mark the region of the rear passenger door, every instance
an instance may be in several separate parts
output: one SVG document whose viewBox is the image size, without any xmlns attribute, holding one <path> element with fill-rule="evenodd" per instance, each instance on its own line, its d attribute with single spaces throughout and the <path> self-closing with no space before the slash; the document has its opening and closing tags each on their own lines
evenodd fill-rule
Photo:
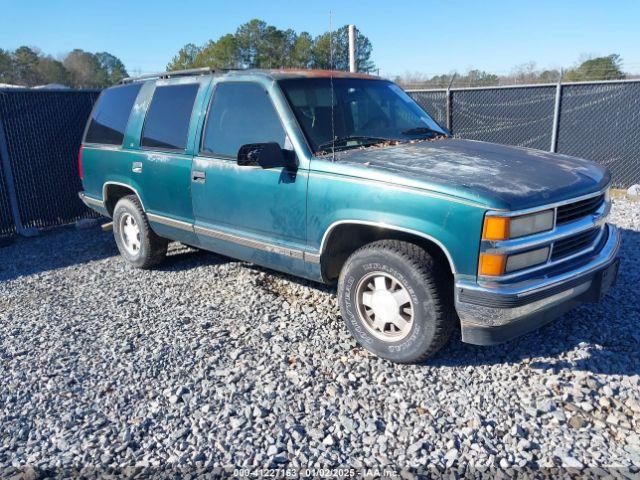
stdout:
<svg viewBox="0 0 640 480">
<path fill-rule="evenodd" d="M 158 81 L 150 97 L 139 137 L 139 160 L 132 167 L 132 175 L 136 176 L 144 193 L 145 209 L 157 232 L 188 243 L 193 241 L 194 237 L 190 226 L 193 222 L 193 215 L 191 199 L 191 168 L 193 156 L 193 127 L 198 121 L 201 103 L 209 82 L 198 78 L 184 78 L 171 81 Z"/>
</svg>

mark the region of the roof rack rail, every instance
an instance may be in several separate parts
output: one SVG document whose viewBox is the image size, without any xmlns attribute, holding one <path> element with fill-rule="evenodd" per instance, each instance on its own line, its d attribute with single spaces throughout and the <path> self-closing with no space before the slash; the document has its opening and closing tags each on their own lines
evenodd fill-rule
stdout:
<svg viewBox="0 0 640 480">
<path fill-rule="evenodd" d="M 219 69 L 208 67 L 197 68 L 162 72 L 142 75 L 134 77 L 126 77 L 120 82 L 123 84 L 142 80 L 155 79 L 162 79 L 182 76 L 199 75 L 209 74 L 226 72 L 236 70 L 243 70 L 241 69 L 227 68 Z"/>
</svg>

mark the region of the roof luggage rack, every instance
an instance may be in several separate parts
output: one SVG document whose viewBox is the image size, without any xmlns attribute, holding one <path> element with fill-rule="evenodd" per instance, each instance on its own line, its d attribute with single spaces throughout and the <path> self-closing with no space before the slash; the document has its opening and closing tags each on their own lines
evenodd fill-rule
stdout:
<svg viewBox="0 0 640 480">
<path fill-rule="evenodd" d="M 179 70 L 147 74 L 134 77 L 129 77 L 125 78 L 120 82 L 123 84 L 142 80 L 155 79 L 164 79 L 183 76 L 201 75 L 227 72 L 237 70 L 243 70 L 236 68 L 229 68 L 219 69 L 208 67 L 203 67 L 199 68 Z"/>
</svg>

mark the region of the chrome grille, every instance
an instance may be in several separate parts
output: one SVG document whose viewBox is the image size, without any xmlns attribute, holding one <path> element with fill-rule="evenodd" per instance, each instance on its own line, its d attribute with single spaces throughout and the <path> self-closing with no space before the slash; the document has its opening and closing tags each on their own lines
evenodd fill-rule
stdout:
<svg viewBox="0 0 640 480">
<path fill-rule="evenodd" d="M 592 245 L 601 230 L 602 229 L 596 228 L 565 238 L 554 243 L 551 259 L 553 261 L 573 255 L 586 249 Z"/>
<path fill-rule="evenodd" d="M 505 273 L 499 276 L 478 276 L 483 280 L 507 282 L 530 275 L 575 259 L 581 258 L 598 250 L 601 244 L 607 237 L 606 221 L 610 208 L 607 191 L 587 197 L 584 197 L 530 210 L 509 212 L 506 216 L 513 217 L 553 209 L 555 213 L 555 221 L 552 229 L 527 236 L 502 240 L 481 240 L 481 252 L 496 255 L 516 255 L 547 247 L 551 248 L 546 262 L 535 264 L 525 268 Z"/>
<path fill-rule="evenodd" d="M 600 208 L 605 199 L 605 195 L 601 193 L 601 195 L 565 205 L 559 206 L 557 210 L 556 224 L 559 225 L 568 223 L 594 213 Z"/>
</svg>

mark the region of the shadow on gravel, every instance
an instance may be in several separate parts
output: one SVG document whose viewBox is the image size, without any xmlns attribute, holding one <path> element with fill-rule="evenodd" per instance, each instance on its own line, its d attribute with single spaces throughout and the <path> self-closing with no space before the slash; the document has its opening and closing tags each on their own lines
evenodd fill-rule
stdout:
<svg viewBox="0 0 640 480">
<path fill-rule="evenodd" d="M 264 279 L 260 279 L 259 282 L 260 286 L 267 291 L 275 295 L 282 296 L 291 295 L 290 291 L 283 292 L 282 290 L 273 279 L 277 278 L 297 284 L 302 287 L 309 288 L 323 293 L 336 294 L 336 286 L 327 285 L 322 283 L 291 275 L 254 264 L 246 264 L 246 267 L 254 271 L 263 273 L 267 275 Z"/>
<path fill-rule="evenodd" d="M 517 363 L 538 357 L 556 357 L 555 359 L 533 360 L 528 366 L 540 371 L 551 370 L 555 372 L 563 369 L 589 371 L 594 373 L 622 375 L 640 374 L 640 302 L 638 286 L 640 282 L 640 232 L 621 228 L 622 235 L 621 262 L 617 283 L 601 302 L 583 305 L 541 328 L 515 340 L 497 346 L 483 347 L 461 343 L 459 333 L 434 358 L 427 362 L 429 366 L 466 366 Z M 565 360 L 566 353 L 577 348 L 588 351 L 584 358 Z"/>
<path fill-rule="evenodd" d="M 104 232 L 99 228 L 94 228 L 78 230 L 73 227 L 66 227 L 43 233 L 37 237 L 29 238 L 18 237 L 10 244 L 0 249 L 0 281 L 12 280 L 19 277 L 85 263 L 115 256 L 118 252 L 110 232 Z"/>
<path fill-rule="evenodd" d="M 505 363 L 527 363 L 528 359 L 540 359 L 528 362 L 529 367 L 539 371 L 580 370 L 606 374 L 631 375 L 640 374 L 640 302 L 638 286 L 640 282 L 640 232 L 622 228 L 621 264 L 617 284 L 601 303 L 584 305 L 543 327 L 522 337 L 500 345 L 485 348 L 461 343 L 459 333 L 433 358 L 425 362 L 425 367 L 498 365 Z M 0 281 L 12 280 L 19 277 L 99 260 L 119 255 L 110 232 L 102 232 L 99 228 L 83 230 L 66 228 L 27 239 L 19 238 L 11 244 L 0 249 Z M 235 260 L 208 252 L 181 246 L 171 246 L 167 260 L 156 269 L 163 271 L 182 271 L 208 264 L 224 264 Z M 335 295 L 335 288 L 249 264 L 247 268 L 268 274 L 258 280 L 262 288 L 285 299 L 292 294 L 290 289 L 283 289 L 275 279 L 279 278 L 330 295 Z M 580 358 L 566 353 L 577 349 L 587 353 Z"/>
<path fill-rule="evenodd" d="M 165 261 L 158 266 L 154 268 L 154 270 L 166 272 L 175 271 L 184 271 L 199 267 L 204 264 L 213 265 L 217 265 L 234 262 L 237 260 L 210 252 L 193 248 L 179 244 L 171 246 Z"/>
<path fill-rule="evenodd" d="M 521 337 L 500 345 L 483 347 L 461 343 L 459 332 L 454 334 L 446 346 L 434 357 L 424 363 L 424 367 L 451 366 L 456 367 L 524 363 L 528 360 L 543 357 L 555 357 L 551 360 L 535 360 L 528 363 L 529 367 L 542 372 L 549 369 L 556 372 L 564 369 L 588 371 L 605 374 L 628 375 L 640 374 L 640 315 L 638 286 L 640 282 L 640 232 L 622 228 L 621 266 L 617 284 L 600 303 L 583 305 L 539 329 Z M 335 288 L 253 265 L 247 265 L 250 269 L 268 274 L 259 280 L 261 288 L 285 299 L 292 294 L 289 288 L 284 291 L 273 278 L 278 278 L 324 293 L 335 294 Z M 588 356 L 572 361 L 561 358 L 576 348 L 588 351 Z"/>
<path fill-rule="evenodd" d="M 112 232 L 104 232 L 98 228 L 78 230 L 68 227 L 44 233 L 37 237 L 29 238 L 18 237 L 11 243 L 0 249 L 0 281 L 8 281 L 19 277 L 91 262 L 119 255 Z M 215 265 L 235 261 L 227 257 L 177 244 L 171 244 L 166 260 L 155 270 L 162 271 L 183 271 L 207 264 Z"/>
</svg>

